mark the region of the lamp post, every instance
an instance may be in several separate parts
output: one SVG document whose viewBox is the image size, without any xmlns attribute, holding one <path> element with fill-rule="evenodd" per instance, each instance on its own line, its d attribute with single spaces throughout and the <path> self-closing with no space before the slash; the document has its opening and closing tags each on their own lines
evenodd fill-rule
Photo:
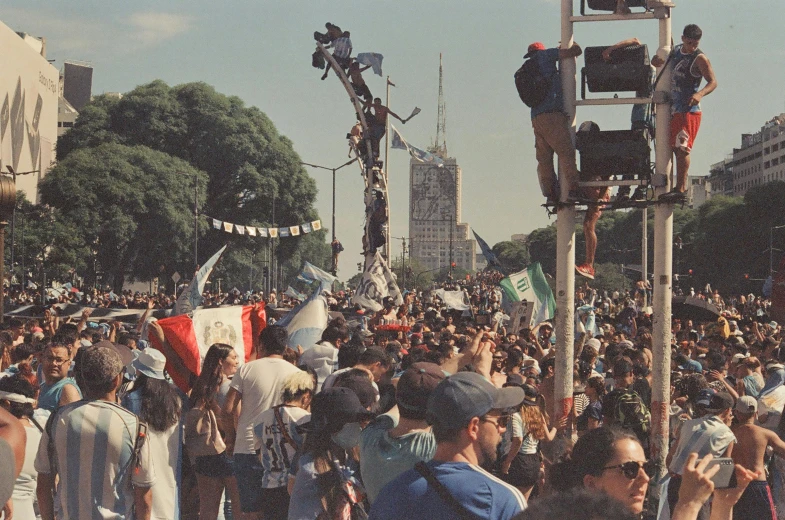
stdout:
<svg viewBox="0 0 785 520">
<path fill-rule="evenodd" d="M 336 200 L 336 171 L 357 161 L 360 157 L 355 157 L 355 158 L 335 168 L 331 168 L 319 165 L 303 162 L 299 164 L 314 168 L 327 170 L 332 172 L 332 241 L 335 241 L 336 237 L 336 218 L 335 214 Z"/>
</svg>

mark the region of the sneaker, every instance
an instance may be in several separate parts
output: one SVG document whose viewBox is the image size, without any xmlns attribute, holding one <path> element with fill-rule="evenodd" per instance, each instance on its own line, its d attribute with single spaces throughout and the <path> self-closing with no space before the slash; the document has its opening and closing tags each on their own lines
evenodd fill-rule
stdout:
<svg viewBox="0 0 785 520">
<path fill-rule="evenodd" d="M 576 264 L 575 269 L 577 273 L 589 279 L 594 279 L 595 270 L 591 265 L 585 264 L 577 265 Z"/>
<path fill-rule="evenodd" d="M 638 202 L 646 201 L 647 199 L 646 191 L 640 188 L 636 188 L 631 198 L 631 200 Z"/>
<path fill-rule="evenodd" d="M 658 200 L 666 202 L 670 202 L 677 203 L 686 200 L 686 194 L 683 192 L 681 192 L 674 188 L 673 190 L 660 196 Z"/>
</svg>

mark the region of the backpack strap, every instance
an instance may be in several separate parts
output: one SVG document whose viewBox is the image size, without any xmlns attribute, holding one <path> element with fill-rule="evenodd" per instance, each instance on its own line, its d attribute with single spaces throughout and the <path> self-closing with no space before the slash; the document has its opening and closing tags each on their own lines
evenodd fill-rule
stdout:
<svg viewBox="0 0 785 520">
<path fill-rule="evenodd" d="M 278 405 L 273 408 L 274 415 L 279 428 L 286 442 L 296 451 L 298 450 L 298 446 L 291 437 L 285 426 L 284 422 L 283 422 L 280 409 L 283 405 Z"/>
<path fill-rule="evenodd" d="M 476 520 L 478 517 L 470 511 L 455 498 L 443 484 L 439 481 L 425 462 L 421 461 L 416 464 L 414 468 L 420 475 L 424 477 L 428 484 L 434 489 L 441 499 L 449 505 L 461 520 Z"/>
</svg>

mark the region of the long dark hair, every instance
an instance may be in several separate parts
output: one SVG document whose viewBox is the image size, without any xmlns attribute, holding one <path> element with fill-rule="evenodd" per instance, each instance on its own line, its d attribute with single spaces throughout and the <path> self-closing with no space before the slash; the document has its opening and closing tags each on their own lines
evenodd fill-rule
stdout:
<svg viewBox="0 0 785 520">
<path fill-rule="evenodd" d="M 191 392 L 190 401 L 191 406 L 203 406 L 209 404 L 214 400 L 223 379 L 221 362 L 225 360 L 230 354 L 234 350 L 232 346 L 220 343 L 216 343 L 211 346 L 206 355 L 203 362 L 201 371 L 195 382 Z"/>
<path fill-rule="evenodd" d="M 162 432 L 167 430 L 179 421 L 182 407 L 181 399 L 175 387 L 166 381 L 149 377 L 139 372 L 134 383 L 134 392 L 141 392 L 142 397 L 141 402 L 140 418 L 150 426 L 152 430 Z"/>
<path fill-rule="evenodd" d="M 552 466 L 549 480 L 557 491 L 565 491 L 572 488 L 583 486 L 583 480 L 586 475 L 600 475 L 604 468 L 615 455 L 617 441 L 628 439 L 640 444 L 637 437 L 631 432 L 612 427 L 603 426 L 589 431 L 579 438 L 570 454 Z"/>
</svg>

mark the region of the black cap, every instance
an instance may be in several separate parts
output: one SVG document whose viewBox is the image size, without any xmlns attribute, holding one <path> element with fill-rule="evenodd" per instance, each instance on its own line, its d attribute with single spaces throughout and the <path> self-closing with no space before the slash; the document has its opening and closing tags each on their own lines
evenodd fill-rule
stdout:
<svg viewBox="0 0 785 520">
<path fill-rule="evenodd" d="M 321 430 L 327 428 L 332 431 L 337 431 L 345 424 L 373 418 L 374 414 L 363 407 L 357 394 L 349 388 L 343 387 L 332 387 L 323 390 L 314 396 L 311 406 L 312 414 L 308 429 L 314 431 Z"/>
</svg>

